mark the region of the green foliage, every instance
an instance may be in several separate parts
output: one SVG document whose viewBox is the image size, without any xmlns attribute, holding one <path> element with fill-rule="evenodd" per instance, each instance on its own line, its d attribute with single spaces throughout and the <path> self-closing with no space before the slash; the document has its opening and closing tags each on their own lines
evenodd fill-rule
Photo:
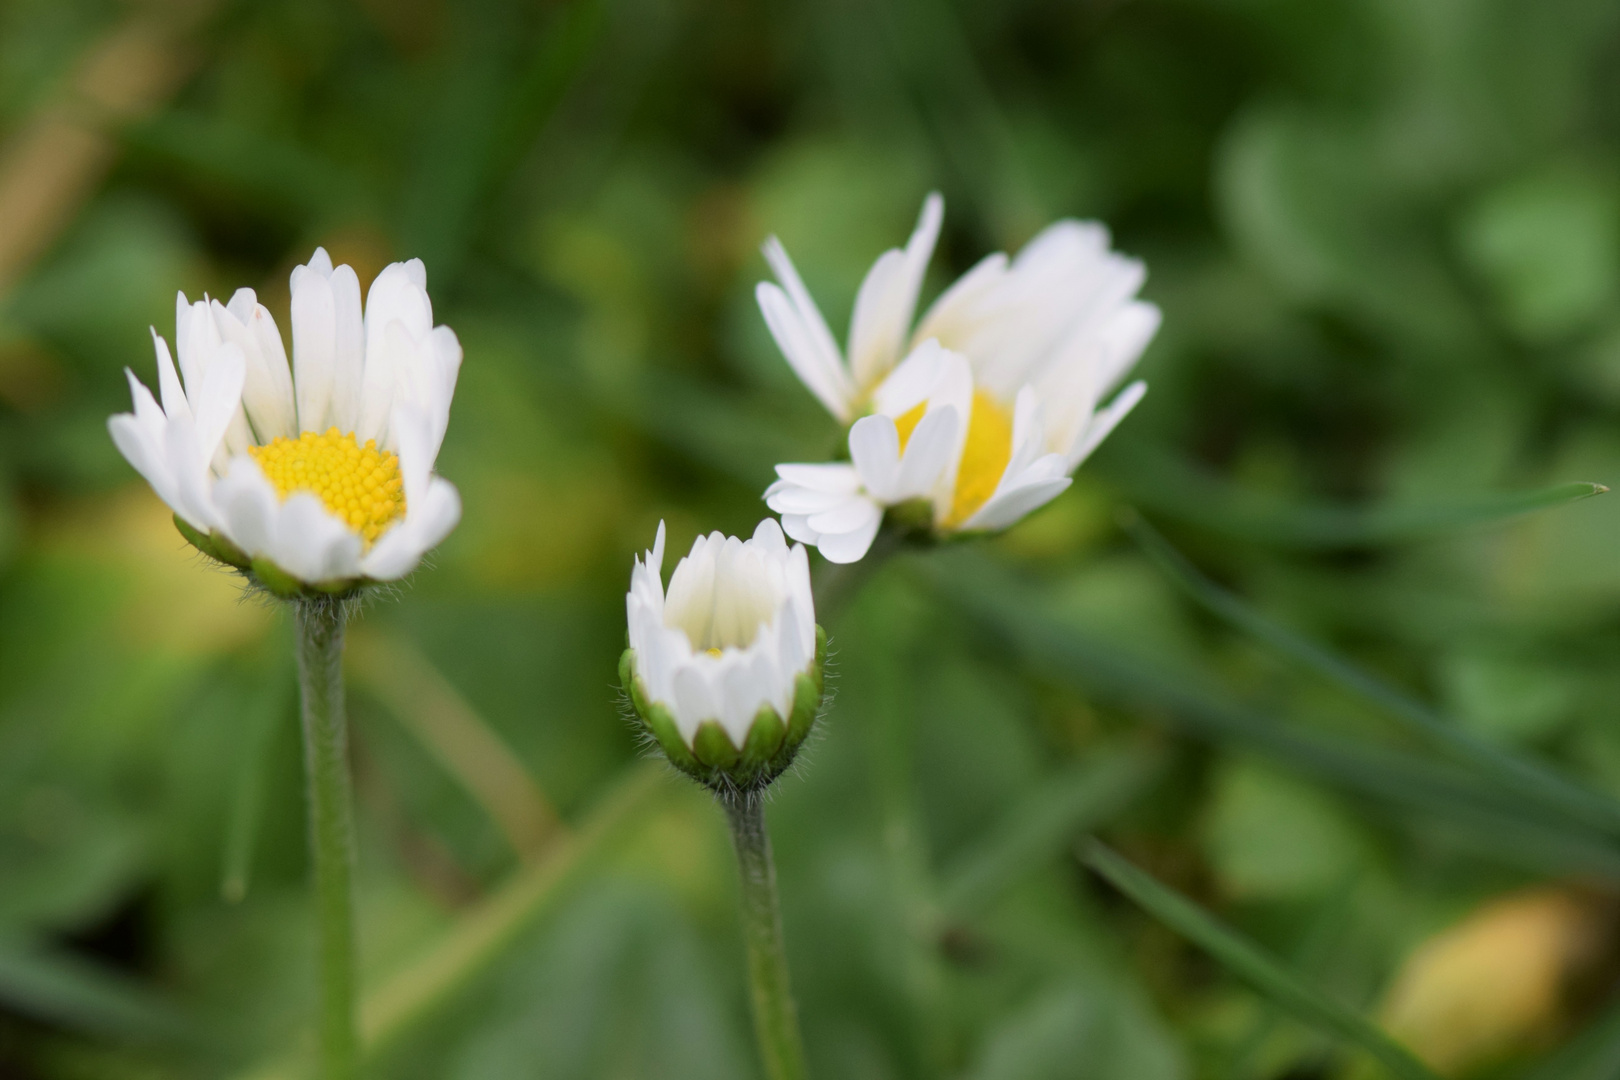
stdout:
<svg viewBox="0 0 1620 1080">
<path fill-rule="evenodd" d="M 752 300 L 766 234 L 782 237 L 840 336 L 871 259 L 903 240 L 926 190 L 946 194 L 947 221 L 924 301 L 989 251 L 1015 248 L 1056 217 L 1100 218 L 1147 267 L 1165 327 L 1140 366 L 1153 390 L 1057 503 L 1006 535 L 820 578 L 831 704 L 769 804 L 788 944 L 813 1075 L 858 1080 L 1171 1080 L 1345 1076 L 1338 1038 L 1387 1048 L 1370 1025 L 1415 946 L 1511 890 L 1581 879 L 1601 903 L 1620 881 L 1620 501 L 1593 493 L 1620 480 L 1620 124 L 1613 107 L 1619 8 L 1607 0 L 1288 4 L 1278 0 L 697 2 L 641 0 L 175 3 L 24 0 L 0 8 L 0 127 L 15 148 L 40 119 L 85 113 L 73 80 L 132 40 L 158 43 L 158 64 L 96 85 L 152 87 L 152 106 L 108 114 L 104 157 L 35 164 L 34 190 L 0 182 L 1 241 L 44 219 L 3 200 L 46 189 L 71 211 L 0 294 L 0 1075 L 45 1079 L 301 1076 L 311 1035 L 315 964 L 288 622 L 194 554 L 106 438 L 105 416 L 128 405 L 123 367 L 155 384 L 148 326 L 173 337 L 173 298 L 253 287 L 286 329 L 287 273 L 321 243 L 368 278 L 392 258 L 424 257 L 438 320 L 456 328 L 467 356 L 439 469 L 463 494 L 464 522 L 410 583 L 367 601 L 358 628 L 410 644 L 481 732 L 533 776 L 534 819 L 565 824 L 526 848 L 490 817 L 491 799 L 390 695 L 352 679 L 365 1017 L 378 1078 L 755 1077 L 731 857 L 718 808 L 646 763 L 614 692 L 630 560 L 667 520 L 673 553 L 701 531 L 751 532 L 776 462 L 826 460 L 841 435 L 783 364 Z M 1474 1075 L 1597 1078 L 1615 1071 L 1614 958 L 1600 948 L 1570 975 L 1553 1017 Z M 1074 852 L 1094 832 L 1200 910 L 1158 902 L 1172 931 L 1089 876 Z M 1126 536 L 1113 524 L 1128 506 L 1166 531 Z M 1178 934 L 1236 960 L 1236 972 L 1200 959 Z"/>
</svg>

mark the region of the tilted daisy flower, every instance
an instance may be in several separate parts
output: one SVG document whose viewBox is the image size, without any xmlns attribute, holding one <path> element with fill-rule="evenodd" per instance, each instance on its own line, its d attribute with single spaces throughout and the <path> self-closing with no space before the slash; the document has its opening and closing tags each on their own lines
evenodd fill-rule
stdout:
<svg viewBox="0 0 1620 1080">
<path fill-rule="evenodd" d="M 127 369 L 135 411 L 110 417 L 108 429 L 121 452 L 175 513 L 177 527 L 198 550 L 247 572 L 278 596 L 344 594 L 366 583 L 401 579 L 451 531 L 460 518 L 460 500 L 453 486 L 432 472 L 446 427 L 463 350 L 449 327 L 434 327 L 422 261 L 390 264 L 372 283 L 362 312 L 360 284 L 353 270 L 319 250 L 291 275 L 292 364 L 272 316 L 250 289 L 239 289 L 228 304 L 177 297 L 176 364 L 164 339 L 152 330 L 158 365 L 158 399 Z"/>
<path fill-rule="evenodd" d="M 635 563 L 627 600 L 629 646 L 621 661 L 621 679 L 638 717 L 672 763 L 709 787 L 727 792 L 763 788 L 789 765 L 814 722 L 822 700 L 825 634 L 816 626 L 806 549 L 789 545 L 775 519 L 766 518 L 747 541 L 717 533 L 699 537 L 671 575 L 667 592 L 661 578 L 666 529 L 660 524 L 653 549 Z"/>
<path fill-rule="evenodd" d="M 1136 298 L 1146 274 L 1142 263 L 1112 252 L 1107 228 L 1093 222 L 1061 221 L 1045 229 L 1012 260 L 1000 253 L 988 256 L 943 293 L 912 328 L 921 275 L 938 233 L 941 211 L 937 196 L 930 196 L 907 248 L 882 255 L 862 285 L 852 321 L 848 364 L 839 356 L 829 329 L 779 244 L 768 240 L 765 252 L 783 285 L 760 284 L 757 297 L 773 335 L 797 374 L 838 419 L 854 423 L 849 434 L 850 463 L 780 465 L 765 498 L 790 537 L 815 546 L 832 562 L 854 562 L 866 554 L 888 508 L 915 503 L 922 526 L 938 534 L 1002 530 L 1067 489 L 1073 473 L 1142 397 L 1146 385 L 1137 380 L 1105 402 L 1139 358 L 1160 324 L 1158 307 Z"/>
</svg>

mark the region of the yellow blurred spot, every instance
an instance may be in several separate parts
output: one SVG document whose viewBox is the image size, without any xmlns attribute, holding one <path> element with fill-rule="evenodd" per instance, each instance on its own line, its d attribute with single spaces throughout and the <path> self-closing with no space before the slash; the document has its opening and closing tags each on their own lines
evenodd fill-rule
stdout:
<svg viewBox="0 0 1620 1080">
<path fill-rule="evenodd" d="M 1013 426 L 1010 412 L 983 389 L 975 389 L 967 433 L 951 508 L 943 523 L 948 528 L 957 527 L 987 502 L 998 486 L 1011 458 Z M 895 418 L 902 453 L 925 413 L 927 403 L 923 402 Z"/>
<path fill-rule="evenodd" d="M 1600 927 L 1593 908 L 1566 889 L 1542 888 L 1510 895 L 1481 907 L 1461 923 L 1423 942 L 1403 964 L 1380 1012 L 1386 1029 L 1439 1072 L 1455 1076 L 1517 1049 L 1535 1045 L 1555 1034 L 1563 1018 L 1564 992 L 1570 974 L 1599 948 Z"/>
<path fill-rule="evenodd" d="M 723 650 L 716 647 L 711 647 L 705 650 L 707 654 L 717 658 L 723 656 Z"/>
<path fill-rule="evenodd" d="M 296 440 L 280 436 L 264 446 L 250 447 L 250 451 L 283 499 L 299 490 L 314 492 L 329 510 L 363 538 L 368 545 L 405 513 L 404 493 L 396 454 L 379 450 L 371 439 L 361 448 L 353 434 L 341 434 L 335 426 L 323 434 L 304 431 Z"/>
</svg>

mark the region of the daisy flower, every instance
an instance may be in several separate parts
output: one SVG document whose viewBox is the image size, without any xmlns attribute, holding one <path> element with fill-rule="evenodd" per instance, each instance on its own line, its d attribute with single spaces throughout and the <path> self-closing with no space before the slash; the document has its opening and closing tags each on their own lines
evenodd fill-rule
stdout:
<svg viewBox="0 0 1620 1080">
<path fill-rule="evenodd" d="M 943 203 L 930 194 L 908 246 L 880 256 L 861 286 L 851 323 L 847 358 L 841 355 L 825 321 L 781 245 L 772 237 L 763 249 L 781 284 L 760 283 L 756 296 L 771 332 L 796 373 L 839 421 L 850 422 L 848 463 L 780 465 L 765 498 L 793 539 L 816 546 L 830 562 L 851 563 L 866 554 L 888 508 L 914 502 L 926 527 L 936 534 L 1003 530 L 1068 488 L 1072 473 L 1141 399 L 1146 385 L 1139 380 L 1114 393 L 1159 328 L 1160 310 L 1136 297 L 1146 275 L 1142 263 L 1113 252 L 1108 231 L 1099 223 L 1064 220 L 1046 228 L 1013 259 L 999 252 L 982 260 L 942 294 L 912 327 L 922 277 L 939 232 Z"/>
<path fill-rule="evenodd" d="M 177 296 L 175 357 L 154 328 L 159 397 L 126 369 L 135 409 L 109 418 L 110 434 L 121 452 L 174 512 L 178 528 L 200 551 L 247 572 L 278 596 L 347 592 L 363 584 L 400 579 L 452 530 L 461 516 L 459 494 L 432 470 L 444 436 L 463 350 L 452 330 L 434 324 L 421 260 L 391 264 L 372 282 L 362 311 L 360 283 L 349 265 L 333 266 L 325 249 L 291 274 L 292 364 L 274 320 L 250 288 L 238 290 L 228 304 Z"/>
<path fill-rule="evenodd" d="M 640 719 L 674 764 L 709 786 L 729 789 L 763 787 L 788 766 L 814 721 L 821 702 L 825 636 L 815 622 L 807 553 L 801 545 L 789 546 L 776 520 L 766 518 L 747 541 L 716 532 L 698 538 L 671 575 L 666 593 L 661 578 L 666 532 L 661 522 L 653 549 L 635 563 L 626 602 L 630 645 L 621 662 L 621 679 Z"/>
</svg>

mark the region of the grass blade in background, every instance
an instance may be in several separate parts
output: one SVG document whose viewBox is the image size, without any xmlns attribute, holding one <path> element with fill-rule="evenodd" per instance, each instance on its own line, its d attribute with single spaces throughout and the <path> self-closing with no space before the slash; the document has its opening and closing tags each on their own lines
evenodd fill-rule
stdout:
<svg viewBox="0 0 1620 1080">
<path fill-rule="evenodd" d="M 1503 520 L 1606 493 L 1605 485 L 1587 482 L 1568 483 L 1530 492 L 1479 495 L 1449 503 L 1431 502 L 1408 506 L 1351 507 L 1289 501 L 1247 490 L 1199 470 L 1164 453 L 1145 452 L 1128 456 L 1117 452 L 1109 458 L 1112 473 L 1130 500 L 1163 515 L 1225 535 L 1265 545 L 1306 549 L 1334 549 L 1406 542 Z"/>
<path fill-rule="evenodd" d="M 1098 841 L 1090 840 L 1081 847 L 1085 863 L 1159 920 L 1193 942 L 1246 983 L 1294 1017 L 1370 1054 L 1388 1068 L 1392 1075 L 1410 1080 L 1439 1080 L 1434 1072 L 1364 1017 L 1297 979 L 1271 956 Z"/>
<path fill-rule="evenodd" d="M 1400 690 L 1259 613 L 1203 575 L 1155 529 L 1134 512 L 1121 525 L 1165 573 L 1209 611 L 1353 694 L 1359 695 L 1424 736 L 1450 749 L 1494 778 L 1561 813 L 1610 833 L 1620 832 L 1620 802 L 1582 786 L 1539 763 L 1519 757 L 1473 735 L 1456 722 L 1443 717 Z"/>
<path fill-rule="evenodd" d="M 359 1007 L 363 1058 L 373 1059 L 439 1007 L 447 1003 L 503 957 L 517 939 L 557 902 L 567 888 L 596 865 L 596 861 L 631 825 L 643 820 L 659 793 L 669 791 L 663 763 L 644 762 L 630 767 L 577 829 L 554 841 L 543 857 L 519 870 L 507 883 L 467 910 L 411 963 L 376 988 L 365 993 Z M 308 1062 L 285 1060 L 268 1063 L 243 1075 L 241 1080 L 296 1080 L 310 1075 Z"/>
<path fill-rule="evenodd" d="M 149 1043 L 198 1042 L 198 1033 L 179 1010 L 147 988 L 82 958 L 14 941 L 0 942 L 0 1003 L 18 1013 L 71 1030 Z"/>
<path fill-rule="evenodd" d="M 241 752 L 227 816 L 221 868 L 221 895 L 227 902 L 236 903 L 246 898 L 264 801 L 266 757 L 276 722 L 284 717 L 292 704 L 290 694 L 284 690 L 291 682 L 283 679 L 277 685 L 265 687 L 254 708 L 244 718 Z"/>
<path fill-rule="evenodd" d="M 911 560 L 907 565 L 925 577 L 942 597 L 972 617 L 1027 665 L 1086 694 L 1177 723 L 1184 731 L 1218 745 L 1257 752 L 1285 766 L 1392 805 L 1414 808 L 1472 838 L 1472 846 L 1480 855 L 1540 872 L 1586 871 L 1620 879 L 1620 853 L 1601 835 L 1546 810 L 1511 787 L 1483 784 L 1460 769 L 1397 750 L 1284 724 L 1233 701 L 1195 672 L 1128 651 L 1045 614 L 1039 594 L 1013 573 L 977 552 L 956 549 L 938 551 L 925 560 Z"/>
<path fill-rule="evenodd" d="M 535 779 L 514 752 L 427 659 L 403 638 L 364 628 L 351 636 L 347 662 L 357 685 L 382 702 L 395 717 L 487 813 L 521 860 L 531 861 L 563 825 Z"/>
<path fill-rule="evenodd" d="M 1089 831 L 1138 795 L 1157 771 L 1154 756 L 1137 750 L 1117 750 L 1096 754 L 1048 779 L 998 820 L 975 845 L 941 874 L 940 905 L 947 918 L 961 918 L 982 909 L 1019 876 L 1064 849 L 1075 835 Z"/>
</svg>

